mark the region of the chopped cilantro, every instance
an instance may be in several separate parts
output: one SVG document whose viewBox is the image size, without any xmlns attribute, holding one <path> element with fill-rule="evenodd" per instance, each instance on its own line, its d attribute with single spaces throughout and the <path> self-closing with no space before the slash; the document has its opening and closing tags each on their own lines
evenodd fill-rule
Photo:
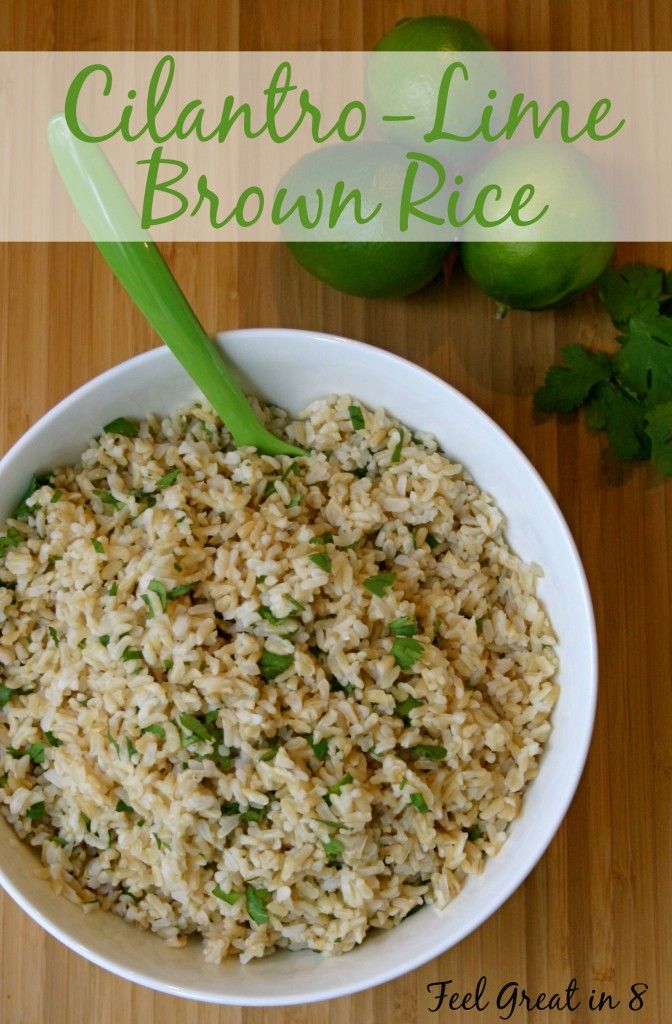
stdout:
<svg viewBox="0 0 672 1024">
<path fill-rule="evenodd" d="M 427 544 L 431 550 L 435 550 L 439 546 L 441 542 L 435 535 L 430 532 L 427 533 L 426 540 Z"/>
<path fill-rule="evenodd" d="M 349 405 L 348 410 L 352 426 L 354 430 L 359 430 L 364 428 L 365 424 L 365 419 L 361 407 L 354 405 Z"/>
<path fill-rule="evenodd" d="M 109 595 L 113 597 L 117 595 L 118 591 L 118 585 L 117 581 L 114 581 L 111 585 L 108 591 Z"/>
<path fill-rule="evenodd" d="M 329 787 L 327 791 L 329 795 L 340 795 L 342 787 L 353 782 L 353 776 L 349 773 L 345 773 L 338 782 Z"/>
<path fill-rule="evenodd" d="M 310 538 L 309 543 L 315 545 L 319 544 L 321 545 L 325 545 L 333 542 L 333 533 L 327 531 L 321 535 Z"/>
<path fill-rule="evenodd" d="M 419 630 L 417 620 L 412 620 L 406 615 L 402 615 L 388 624 L 388 628 L 393 635 L 399 637 L 413 637 Z"/>
<path fill-rule="evenodd" d="M 28 748 L 27 752 L 31 760 L 36 764 L 43 764 L 45 755 L 44 752 L 44 744 L 39 741 L 34 743 Z"/>
<path fill-rule="evenodd" d="M 274 494 L 276 490 L 275 481 L 270 479 L 266 484 L 263 492 L 262 493 L 262 499 L 267 498 Z"/>
<path fill-rule="evenodd" d="M 352 831 L 352 827 L 336 821 L 325 819 L 318 818 L 314 818 L 313 820 L 329 828 L 332 828 L 336 830 L 343 830 Z"/>
<path fill-rule="evenodd" d="M 109 646 L 110 640 L 110 636 L 106 634 L 105 634 L 98 637 L 99 642 L 105 647 Z"/>
<path fill-rule="evenodd" d="M 122 501 L 114 497 L 109 491 L 99 490 L 95 489 L 93 494 L 100 499 L 103 504 L 109 505 L 116 510 L 120 510 L 125 507 L 125 503 Z"/>
<path fill-rule="evenodd" d="M 120 746 L 118 742 L 114 739 L 112 735 L 109 727 L 108 726 L 107 738 L 114 747 L 118 755 L 120 755 Z"/>
<path fill-rule="evenodd" d="M 259 760 L 263 762 L 268 762 L 272 761 L 275 757 L 277 753 L 278 749 L 278 744 L 274 744 L 264 751 L 264 753 L 260 756 Z"/>
<path fill-rule="evenodd" d="M 263 807 L 259 808 L 255 807 L 250 807 L 240 815 L 241 822 L 259 822 L 267 816 L 268 812 L 268 807 Z"/>
<path fill-rule="evenodd" d="M 287 505 L 287 509 L 298 507 L 301 505 L 302 499 L 300 493 L 295 493 Z"/>
<path fill-rule="evenodd" d="M 56 629 L 52 626 L 48 626 L 48 632 L 50 637 L 55 645 L 55 646 L 59 646 L 59 638 Z"/>
<path fill-rule="evenodd" d="M 148 590 L 151 590 L 153 594 L 157 594 L 161 603 L 161 610 L 165 611 L 168 606 L 168 592 L 165 585 L 159 580 L 151 580 L 148 586 Z"/>
<path fill-rule="evenodd" d="M 479 825 L 475 823 L 469 830 L 467 839 L 471 842 L 475 842 L 479 839 L 483 837 L 485 834 L 481 829 Z"/>
<path fill-rule="evenodd" d="M 246 907 L 249 915 L 253 922 L 258 925 L 268 924 L 269 918 L 266 906 L 270 898 L 270 894 L 267 889 L 260 888 L 258 889 L 250 885 L 246 886 Z"/>
<path fill-rule="evenodd" d="M 212 893 L 216 898 L 225 902 L 233 906 L 242 896 L 241 892 L 232 890 L 228 892 L 224 892 L 219 885 L 215 885 L 212 891 Z"/>
<path fill-rule="evenodd" d="M 402 451 L 404 439 L 404 431 L 398 428 L 399 439 L 392 453 L 391 458 L 391 463 L 395 464 L 400 462 L 401 458 Z"/>
<path fill-rule="evenodd" d="M 409 696 L 401 702 L 397 702 L 395 709 L 395 713 L 408 722 L 410 717 L 410 712 L 414 709 L 423 706 L 423 701 L 417 699 Z"/>
<path fill-rule="evenodd" d="M 176 480 L 179 473 L 179 469 L 175 467 L 169 471 L 159 479 L 155 486 L 157 490 L 163 490 L 175 483 Z"/>
<path fill-rule="evenodd" d="M 122 654 L 121 657 L 122 662 L 126 662 L 134 660 L 142 660 L 143 656 L 142 651 L 137 649 L 126 648 Z"/>
<path fill-rule="evenodd" d="M 320 552 L 309 556 L 309 559 L 321 569 L 326 572 L 330 572 L 332 568 L 332 564 L 330 556 L 325 552 Z"/>
<path fill-rule="evenodd" d="M 316 757 L 321 760 L 325 760 L 328 755 L 328 738 L 323 738 L 319 741 L 315 741 L 313 736 L 309 734 L 306 739 Z"/>
<path fill-rule="evenodd" d="M 328 840 L 322 842 L 322 846 L 327 854 L 329 863 L 334 863 L 337 859 L 339 855 L 343 853 L 345 847 L 341 840 L 335 837 L 333 837 Z"/>
<path fill-rule="evenodd" d="M 415 758 L 436 761 L 443 760 L 447 755 L 447 748 L 437 745 L 419 744 L 410 748 L 411 753 Z"/>
<path fill-rule="evenodd" d="M 171 589 L 167 594 L 168 600 L 175 600 L 189 593 L 197 586 L 197 582 L 192 582 L 190 583 L 181 584 Z"/>
<path fill-rule="evenodd" d="M 237 802 L 234 801 L 230 802 L 221 804 L 221 812 L 223 816 L 234 816 L 240 814 L 240 806 Z"/>
<path fill-rule="evenodd" d="M 27 519 L 35 509 L 27 503 L 32 494 L 42 486 L 45 481 L 39 480 L 33 473 L 26 490 L 19 504 L 12 514 L 12 518 L 17 519 Z"/>
<path fill-rule="evenodd" d="M 116 812 L 129 813 L 134 813 L 134 808 L 130 805 L 123 801 L 124 800 L 119 799 L 117 803 L 115 808 Z"/>
<path fill-rule="evenodd" d="M 395 573 L 389 572 L 384 572 L 368 578 L 363 582 L 363 587 L 373 594 L 379 597 L 383 596 L 387 589 L 393 585 L 396 579 Z"/>
<path fill-rule="evenodd" d="M 285 599 L 290 605 L 293 609 L 300 612 L 305 611 L 305 606 L 295 599 L 290 595 L 285 595 Z"/>
<path fill-rule="evenodd" d="M 103 543 L 98 539 L 96 538 L 92 540 L 93 549 L 99 554 L 103 554 L 105 549 Z"/>
<path fill-rule="evenodd" d="M 415 639 L 407 636 L 397 636 L 394 641 L 391 649 L 391 653 L 394 659 L 401 669 L 409 669 L 422 657 L 424 650 L 422 643 Z"/>
<path fill-rule="evenodd" d="M 127 753 L 130 761 L 135 754 L 136 756 L 137 750 L 134 745 L 131 739 L 127 737 L 126 742 Z"/>
<path fill-rule="evenodd" d="M 262 677 L 267 681 L 271 681 L 291 667 L 294 660 L 294 654 L 278 654 L 271 651 L 264 647 L 258 663 Z"/>
<path fill-rule="evenodd" d="M 45 737 L 47 740 L 49 745 L 53 747 L 60 747 L 64 741 L 55 736 L 51 731 L 47 730 L 45 733 Z"/>
<path fill-rule="evenodd" d="M 300 476 L 300 467 L 298 461 L 292 461 L 283 472 L 281 476 L 280 475 L 280 480 L 284 482 L 291 475 Z"/>
<path fill-rule="evenodd" d="M 200 720 L 194 716 L 189 714 L 180 714 L 179 719 L 180 723 L 185 730 L 199 740 L 204 741 L 210 741 L 211 737 L 209 732 L 205 725 Z"/>
<path fill-rule="evenodd" d="M 165 739 L 166 734 L 163 726 L 157 723 L 153 723 L 141 729 L 141 733 L 144 734 L 150 733 L 157 736 L 162 739 Z"/>
<path fill-rule="evenodd" d="M 58 489 L 55 489 L 50 500 L 51 505 L 58 502 L 62 496 L 62 491 Z"/>
<path fill-rule="evenodd" d="M 410 796 L 410 800 L 411 804 L 415 807 L 422 813 L 427 813 L 429 809 L 424 799 L 421 794 L 417 792 L 413 792 Z"/>
<path fill-rule="evenodd" d="M 104 432 L 112 434 L 117 434 L 130 437 L 137 437 L 139 432 L 138 424 L 124 417 L 120 417 L 107 424 L 103 428 Z"/>
<path fill-rule="evenodd" d="M 4 557 L 10 549 L 18 547 L 25 539 L 21 533 L 13 527 L 10 527 L 5 536 L 0 537 L 0 557 Z"/>
<path fill-rule="evenodd" d="M 169 673 L 173 667 L 173 658 L 168 658 L 163 661 L 164 670 Z"/>
<path fill-rule="evenodd" d="M 45 801 L 39 801 L 29 807 L 25 815 L 32 821 L 40 822 L 43 820 L 45 813 Z"/>
</svg>

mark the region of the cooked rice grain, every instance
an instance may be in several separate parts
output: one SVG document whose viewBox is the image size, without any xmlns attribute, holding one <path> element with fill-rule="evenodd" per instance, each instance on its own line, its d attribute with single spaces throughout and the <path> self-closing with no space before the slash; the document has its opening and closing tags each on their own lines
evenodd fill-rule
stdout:
<svg viewBox="0 0 672 1024">
<path fill-rule="evenodd" d="M 311 449 L 309 458 L 293 460 L 236 448 L 210 408 L 198 403 L 167 418 L 148 417 L 135 438 L 105 433 L 84 452 L 80 465 L 58 470 L 29 497 L 30 514 L 4 525 L 0 573 L 0 806 L 18 835 L 40 851 L 45 878 L 70 900 L 112 911 L 178 945 L 199 934 L 211 963 L 236 953 L 245 962 L 283 947 L 340 953 L 363 941 L 370 927 L 391 928 L 426 899 L 441 909 L 503 844 L 550 731 L 557 665 L 553 630 L 534 592 L 540 568 L 522 563 L 506 545 L 502 513 L 462 467 L 448 460 L 429 434 L 415 435 L 380 410 L 363 409 L 365 428 L 353 429 L 349 395 L 313 402 L 296 422 L 275 406 L 256 405 L 270 428 Z"/>
</svg>

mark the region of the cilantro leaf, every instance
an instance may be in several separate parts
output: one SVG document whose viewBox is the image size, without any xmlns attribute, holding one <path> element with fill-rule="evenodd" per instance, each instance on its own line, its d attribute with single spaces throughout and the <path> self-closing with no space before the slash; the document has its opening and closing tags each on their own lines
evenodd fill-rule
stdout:
<svg viewBox="0 0 672 1024">
<path fill-rule="evenodd" d="M 323 738 L 316 742 L 311 733 L 306 739 L 316 757 L 321 760 L 325 760 L 328 755 L 328 738 Z"/>
<path fill-rule="evenodd" d="M 412 755 L 417 758 L 435 761 L 443 760 L 447 755 L 447 750 L 444 746 L 437 745 L 419 744 L 410 748 Z"/>
<path fill-rule="evenodd" d="M 339 839 L 335 837 L 332 837 L 328 840 L 322 842 L 322 846 L 327 855 L 329 863 L 332 864 L 336 861 L 339 855 L 342 854 L 345 848 L 343 842 Z"/>
<path fill-rule="evenodd" d="M 410 795 L 410 801 L 412 805 L 416 807 L 419 812 L 423 813 L 427 813 L 429 809 L 424 799 L 420 793 L 414 792 Z"/>
<path fill-rule="evenodd" d="M 270 894 L 267 889 L 260 888 L 258 889 L 250 885 L 246 886 L 246 907 L 249 915 L 253 922 L 258 925 L 262 925 L 268 923 L 269 919 L 268 913 L 266 909 L 266 905 L 270 898 Z"/>
<path fill-rule="evenodd" d="M 650 454 L 650 441 L 646 433 L 646 414 L 644 406 L 614 382 L 600 384 L 596 393 L 591 399 L 586 411 L 588 425 L 593 429 L 606 430 L 610 446 L 616 458 L 625 461 L 646 457 Z"/>
<path fill-rule="evenodd" d="M 579 407 L 589 396 L 594 387 L 600 382 L 609 380 L 612 372 L 611 360 L 605 353 L 593 352 L 578 344 L 565 346 L 562 353 L 567 366 L 552 366 L 548 371 L 543 386 L 536 391 L 534 398 L 535 408 L 539 411 L 568 413 Z"/>
<path fill-rule="evenodd" d="M 380 573 L 374 576 L 367 578 L 363 583 L 364 588 L 378 597 L 382 597 L 388 588 L 392 586 L 396 579 L 396 575 L 390 571 L 386 573 Z"/>
<path fill-rule="evenodd" d="M 162 477 L 158 481 L 155 486 L 157 490 L 162 490 L 172 485 L 176 480 L 179 473 L 179 468 L 173 468 Z"/>
<path fill-rule="evenodd" d="M 8 551 L 19 546 L 25 539 L 21 533 L 13 527 L 10 527 L 5 536 L 0 537 L 0 557 L 4 557 Z"/>
<path fill-rule="evenodd" d="M 164 740 L 166 735 L 164 727 L 157 723 L 154 723 L 142 728 L 141 731 L 142 734 L 150 733 L 155 735 Z"/>
<path fill-rule="evenodd" d="M 262 677 L 267 681 L 271 681 L 293 665 L 294 658 L 294 654 L 278 654 L 271 651 L 264 647 L 258 663 Z"/>
<path fill-rule="evenodd" d="M 389 623 L 388 627 L 391 633 L 395 636 L 413 637 L 419 630 L 417 620 L 411 620 L 407 615 L 403 615 Z"/>
<path fill-rule="evenodd" d="M 225 902 L 233 906 L 242 896 L 241 892 L 232 890 L 228 892 L 223 891 L 219 885 L 215 885 L 212 891 L 212 893 L 216 898 Z"/>
<path fill-rule="evenodd" d="M 409 696 L 404 701 L 395 703 L 395 713 L 408 722 L 410 719 L 410 712 L 414 709 L 423 706 L 423 701 Z"/>
<path fill-rule="evenodd" d="M 19 504 L 12 514 L 12 518 L 17 519 L 26 519 L 35 510 L 27 502 L 28 498 L 46 482 L 44 479 L 40 480 L 33 474 L 31 478 L 24 494 Z"/>
<path fill-rule="evenodd" d="M 332 562 L 330 557 L 325 551 L 308 556 L 310 557 L 308 558 L 321 569 L 326 572 L 330 572 L 332 568 Z"/>
<path fill-rule="evenodd" d="M 349 405 L 348 409 L 353 429 L 356 430 L 363 429 L 365 425 L 364 415 L 361 408 L 356 405 Z"/>
<path fill-rule="evenodd" d="M 26 812 L 26 816 L 33 821 L 40 822 L 43 820 L 45 812 L 45 801 L 40 801 L 30 806 Z"/>
<path fill-rule="evenodd" d="M 152 579 L 148 585 L 148 590 L 158 595 L 160 602 L 162 611 L 165 612 L 167 608 L 168 594 L 167 589 L 163 583 L 156 579 Z"/>
<path fill-rule="evenodd" d="M 409 669 L 422 657 L 424 650 L 422 643 L 412 637 L 404 636 L 395 637 L 391 650 L 391 654 L 401 669 Z"/>
<path fill-rule="evenodd" d="M 598 281 L 598 289 L 601 300 L 612 320 L 618 326 L 623 326 L 635 316 L 654 316 L 658 313 L 660 306 L 668 298 L 666 277 L 661 269 L 641 264 L 629 264 L 619 269 L 609 266 Z"/>
<path fill-rule="evenodd" d="M 651 460 L 663 474 L 672 475 L 672 400 L 657 406 L 647 413 L 647 434 L 651 442 Z"/>
<path fill-rule="evenodd" d="M 138 424 L 124 417 L 120 417 L 103 426 L 104 433 L 116 434 L 131 437 L 136 437 L 139 432 Z"/>
<path fill-rule="evenodd" d="M 661 317 L 648 320 L 637 318 L 632 320 L 624 336 L 622 349 L 614 356 L 614 364 L 619 375 L 620 381 L 627 389 L 644 398 L 652 405 L 668 400 L 672 394 L 672 319 Z"/>
<path fill-rule="evenodd" d="M 120 510 L 125 507 L 125 503 L 122 501 L 116 498 L 108 491 L 95 489 L 93 493 L 97 497 L 98 497 L 103 504 L 109 505 L 116 510 Z"/>
</svg>

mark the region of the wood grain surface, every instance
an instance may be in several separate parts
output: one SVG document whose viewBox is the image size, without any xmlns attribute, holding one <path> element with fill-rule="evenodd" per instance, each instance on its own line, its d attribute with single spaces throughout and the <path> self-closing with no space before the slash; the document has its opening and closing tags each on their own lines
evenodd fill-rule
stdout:
<svg viewBox="0 0 672 1024">
<path fill-rule="evenodd" d="M 349 1024 L 412 1024 L 417 1021 L 496 1022 L 498 1010 L 432 1012 L 427 982 L 450 978 L 464 992 L 485 974 L 491 992 L 514 980 L 533 993 L 560 991 L 575 976 L 584 994 L 603 990 L 622 1000 L 617 1010 L 598 1013 L 518 1012 L 510 1019 L 533 1024 L 642 1021 L 664 1024 L 672 1018 L 672 657 L 669 629 L 672 612 L 672 486 L 647 465 L 618 465 L 579 420 L 536 419 L 531 394 L 564 343 L 608 339 L 611 331 L 593 293 L 556 312 L 516 313 L 497 323 L 492 305 L 459 271 L 407 300 L 363 301 L 325 288 L 299 268 L 281 245 L 166 245 L 166 256 L 208 330 L 257 325 L 293 326 L 342 333 L 407 356 L 454 384 L 493 417 L 529 456 L 560 503 L 584 560 L 595 604 L 601 660 L 599 710 L 588 766 L 569 814 L 543 860 L 525 883 L 486 924 L 446 955 L 405 977 L 352 998 L 284 1010 L 213 1007 L 154 994 L 92 966 L 46 935 L 6 897 L 0 899 L 0 1024 Z M 443 4 L 418 0 L 162 0 L 0 0 L 0 49 L 367 49 L 403 15 L 443 12 L 469 17 L 502 49 L 672 49 L 670 0 L 454 0 Z M 107 367 L 155 345 L 156 339 L 128 301 L 91 245 L 0 245 L 0 447 L 3 451 L 57 400 Z M 618 260 L 641 259 L 672 267 L 672 245 L 619 246 Z M 633 1013 L 627 1007 L 629 985 L 639 981 L 649 984 L 644 1011 Z"/>
</svg>

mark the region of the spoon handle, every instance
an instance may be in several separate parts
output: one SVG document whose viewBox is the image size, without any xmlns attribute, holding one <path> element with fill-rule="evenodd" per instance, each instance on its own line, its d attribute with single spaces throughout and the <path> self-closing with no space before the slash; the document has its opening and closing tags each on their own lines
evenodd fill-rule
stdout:
<svg viewBox="0 0 672 1024">
<path fill-rule="evenodd" d="M 65 185 L 89 233 L 117 278 L 149 322 L 198 386 L 230 431 L 238 446 L 253 446 L 267 454 L 305 455 L 303 450 L 274 436 L 257 418 L 226 364 L 219 350 L 207 335 L 149 234 L 142 229 L 137 212 L 112 167 L 98 145 L 80 142 L 70 131 L 63 115 L 57 115 L 48 124 L 48 139 L 53 157 Z"/>
</svg>

